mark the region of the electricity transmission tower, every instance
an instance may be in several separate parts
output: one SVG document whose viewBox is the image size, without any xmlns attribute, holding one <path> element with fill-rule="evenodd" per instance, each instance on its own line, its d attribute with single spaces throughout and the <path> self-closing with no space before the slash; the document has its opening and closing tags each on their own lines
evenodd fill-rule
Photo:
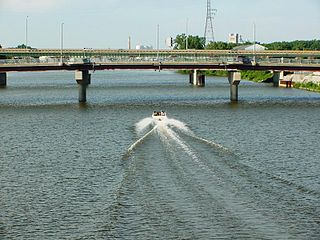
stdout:
<svg viewBox="0 0 320 240">
<path fill-rule="evenodd" d="M 210 42 L 214 42 L 214 23 L 213 25 L 214 19 L 215 14 L 216 16 L 217 10 L 212 8 L 211 0 L 207 0 L 207 14 L 206 19 L 205 30 L 204 37 L 206 44 Z"/>
</svg>

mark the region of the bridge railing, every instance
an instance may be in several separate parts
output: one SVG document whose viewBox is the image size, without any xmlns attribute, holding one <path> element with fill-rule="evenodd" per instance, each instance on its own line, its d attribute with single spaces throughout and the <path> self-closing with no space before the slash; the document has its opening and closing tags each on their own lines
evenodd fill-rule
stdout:
<svg viewBox="0 0 320 240">
<path fill-rule="evenodd" d="M 116 56 L 112 57 L 97 57 L 85 58 L 63 57 L 63 63 L 68 64 L 72 64 L 93 63 L 97 64 L 116 63 L 126 62 L 133 63 L 137 63 L 152 62 L 157 63 L 161 62 L 170 63 L 195 63 L 199 62 L 204 63 L 218 63 L 225 64 L 229 63 L 242 64 L 251 64 L 253 57 L 228 57 L 218 56 L 214 57 L 202 56 L 162 56 L 158 57 L 154 56 Z M 31 57 L 26 57 L 22 58 L 4 59 L 0 59 L 0 64 L 4 65 L 7 64 L 11 65 L 28 64 L 32 65 L 37 64 L 61 64 L 61 57 L 41 57 L 37 58 Z M 265 64 L 292 64 L 315 65 L 320 65 L 320 59 L 285 58 L 284 57 L 278 58 L 268 58 L 256 57 L 255 59 L 256 63 Z"/>
</svg>

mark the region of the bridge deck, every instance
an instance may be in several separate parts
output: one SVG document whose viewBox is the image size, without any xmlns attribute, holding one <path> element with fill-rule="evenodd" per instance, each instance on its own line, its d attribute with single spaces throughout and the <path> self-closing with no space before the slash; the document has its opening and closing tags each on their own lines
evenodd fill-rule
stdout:
<svg viewBox="0 0 320 240">
<path fill-rule="evenodd" d="M 157 70 L 180 70 L 187 69 L 194 70 L 192 69 L 205 70 L 227 70 L 231 71 L 242 70 L 286 71 L 306 71 L 315 72 L 320 71 L 320 64 L 277 64 L 261 63 L 253 65 L 254 64 L 233 63 L 201 62 L 118 62 L 116 63 L 99 63 L 77 64 L 63 64 L 63 65 L 54 63 L 50 64 L 46 63 L 20 64 L 0 64 L 0 72 L 7 72 L 40 71 L 56 71 L 65 70 L 69 71 L 80 70 L 114 70 L 118 69 Z"/>
</svg>

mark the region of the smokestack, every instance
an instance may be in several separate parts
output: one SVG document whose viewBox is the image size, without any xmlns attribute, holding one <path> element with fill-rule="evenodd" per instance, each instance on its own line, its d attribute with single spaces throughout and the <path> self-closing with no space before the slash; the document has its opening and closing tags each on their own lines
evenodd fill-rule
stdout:
<svg viewBox="0 0 320 240">
<path fill-rule="evenodd" d="M 131 37 L 129 35 L 128 42 L 128 49 L 131 50 Z"/>
</svg>

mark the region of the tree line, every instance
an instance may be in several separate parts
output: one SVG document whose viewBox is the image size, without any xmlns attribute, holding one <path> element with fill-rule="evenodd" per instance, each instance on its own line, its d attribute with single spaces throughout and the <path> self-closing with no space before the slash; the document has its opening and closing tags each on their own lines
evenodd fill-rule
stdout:
<svg viewBox="0 0 320 240">
<path fill-rule="evenodd" d="M 275 42 L 267 44 L 261 44 L 268 48 L 268 50 L 320 50 L 320 40 L 295 40 L 297 41 L 285 42 L 286 41 L 279 42 Z"/>
<path fill-rule="evenodd" d="M 220 41 L 216 42 L 211 42 L 206 45 L 205 38 L 197 36 L 186 36 L 185 34 L 181 34 L 176 36 L 175 42 L 174 49 L 180 50 L 189 49 L 197 49 L 202 50 L 206 49 L 211 50 L 230 50 L 237 46 L 244 45 L 249 45 L 253 43 L 247 42 L 239 44 L 229 43 Z M 286 41 L 263 44 L 260 44 L 264 46 L 269 50 L 320 50 L 320 40 L 311 40 L 307 41 L 299 40 L 295 40 L 297 41 L 285 42 Z M 272 77 L 272 73 L 268 71 L 241 71 L 241 75 L 242 79 L 246 79 L 259 82 L 267 80 Z M 208 70 L 202 73 L 209 76 L 227 76 L 227 71 L 216 71 Z M 190 73 L 186 70 L 184 71 L 178 71 L 181 73 Z"/>
<path fill-rule="evenodd" d="M 247 42 L 239 44 L 229 43 L 220 41 L 216 42 L 210 42 L 207 46 L 204 37 L 194 36 L 191 35 L 187 36 L 185 34 L 181 34 L 176 36 L 175 40 L 174 49 L 180 50 L 189 49 L 195 49 L 202 50 L 200 49 L 217 50 L 230 50 L 237 46 L 244 45 L 249 45 L 253 43 Z M 320 40 L 295 40 L 297 41 L 285 42 L 287 41 L 268 43 L 262 43 L 261 45 L 265 46 L 269 50 L 320 50 Z"/>
</svg>

